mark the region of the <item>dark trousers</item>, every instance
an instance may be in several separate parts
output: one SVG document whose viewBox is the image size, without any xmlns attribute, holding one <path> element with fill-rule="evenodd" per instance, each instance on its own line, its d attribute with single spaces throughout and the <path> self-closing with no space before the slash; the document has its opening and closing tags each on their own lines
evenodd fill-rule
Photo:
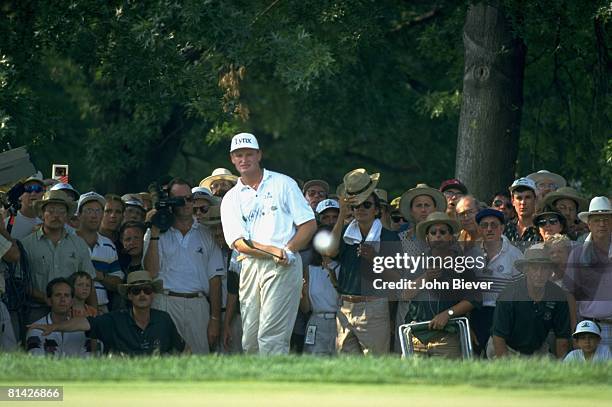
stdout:
<svg viewBox="0 0 612 407">
<path fill-rule="evenodd" d="M 495 307 L 486 307 L 485 306 L 473 310 L 470 314 L 470 321 L 471 327 L 475 334 L 479 345 L 473 344 L 474 354 L 486 358 L 486 348 L 488 340 L 491 334 Z"/>
</svg>

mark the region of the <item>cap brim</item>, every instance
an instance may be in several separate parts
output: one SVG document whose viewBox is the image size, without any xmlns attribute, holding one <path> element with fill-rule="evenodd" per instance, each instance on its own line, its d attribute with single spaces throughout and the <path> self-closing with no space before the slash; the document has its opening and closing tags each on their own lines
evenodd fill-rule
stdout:
<svg viewBox="0 0 612 407">
<path fill-rule="evenodd" d="M 460 226 L 458 222 L 452 219 L 448 220 L 442 219 L 431 219 L 433 220 L 428 220 L 421 222 L 417 225 L 416 232 L 418 238 L 424 241 L 426 236 L 426 232 L 428 228 L 432 225 L 437 224 L 444 224 L 448 225 L 451 229 L 453 235 L 457 234 L 460 230 Z"/>
</svg>

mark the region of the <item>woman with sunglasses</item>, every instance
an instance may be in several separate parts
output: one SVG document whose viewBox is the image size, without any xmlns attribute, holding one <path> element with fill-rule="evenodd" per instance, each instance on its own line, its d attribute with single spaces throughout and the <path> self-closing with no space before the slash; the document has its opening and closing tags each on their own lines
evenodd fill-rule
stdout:
<svg viewBox="0 0 612 407">
<path fill-rule="evenodd" d="M 357 169 L 345 174 L 344 183 L 337 189 L 340 200 L 340 214 L 332 232 L 334 244 L 327 253 L 321 253 L 335 259 L 340 265 L 338 277 L 337 289 L 341 297 L 341 305 L 337 318 L 338 335 L 336 344 L 338 352 L 357 354 L 383 354 L 389 352 L 390 340 L 390 323 L 388 299 L 378 293 L 364 291 L 368 284 L 368 279 L 372 274 L 374 256 L 389 254 L 394 243 L 400 241 L 396 233 L 384 228 L 380 220 L 380 200 L 374 192 L 379 179 L 379 174 L 369 175 L 365 169 Z M 348 213 L 352 213 L 353 219 L 346 227 L 343 221 Z"/>
<path fill-rule="evenodd" d="M 544 241 L 546 241 L 556 234 L 567 235 L 568 230 L 566 218 L 560 213 L 547 207 L 544 211 L 539 213 L 534 216 L 533 221 Z"/>
</svg>

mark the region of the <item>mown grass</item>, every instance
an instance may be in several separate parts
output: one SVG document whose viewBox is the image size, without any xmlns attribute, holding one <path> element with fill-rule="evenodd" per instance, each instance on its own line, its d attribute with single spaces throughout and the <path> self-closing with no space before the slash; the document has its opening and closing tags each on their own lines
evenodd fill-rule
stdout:
<svg viewBox="0 0 612 407">
<path fill-rule="evenodd" d="M 61 382 L 95 382 L 137 380 L 143 382 L 167 382 L 171 381 L 190 382 L 229 382 L 244 381 L 255 382 L 385 384 L 439 385 L 464 385 L 480 387 L 515 388 L 536 388 L 566 386 L 576 387 L 583 385 L 612 387 L 612 363 L 600 364 L 565 364 L 555 361 L 535 359 L 508 359 L 494 362 L 478 361 L 455 361 L 436 359 L 418 359 L 402 360 L 390 357 L 373 358 L 351 357 L 323 358 L 289 356 L 271 357 L 245 356 L 210 356 L 131 358 L 60 359 L 33 357 L 23 354 L 2 354 L 0 358 L 0 383 L 48 381 Z"/>
</svg>

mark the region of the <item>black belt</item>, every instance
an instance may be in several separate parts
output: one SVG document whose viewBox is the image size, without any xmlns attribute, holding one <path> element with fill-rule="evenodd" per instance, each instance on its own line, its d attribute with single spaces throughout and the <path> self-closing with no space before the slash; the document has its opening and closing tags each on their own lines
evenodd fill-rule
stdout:
<svg viewBox="0 0 612 407">
<path fill-rule="evenodd" d="M 185 293 L 181 293 L 170 291 L 163 292 L 167 295 L 176 297 L 185 298 L 191 298 L 206 297 L 206 296 L 203 292 Z"/>
</svg>

